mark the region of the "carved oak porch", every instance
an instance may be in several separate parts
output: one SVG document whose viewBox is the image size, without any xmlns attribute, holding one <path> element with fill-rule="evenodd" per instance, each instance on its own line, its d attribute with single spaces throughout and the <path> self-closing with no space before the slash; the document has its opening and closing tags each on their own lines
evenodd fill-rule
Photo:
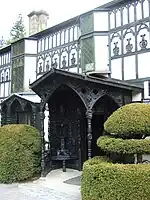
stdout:
<svg viewBox="0 0 150 200">
<path fill-rule="evenodd" d="M 102 153 L 95 148 L 97 139 L 103 132 L 103 123 L 112 112 L 120 106 L 132 101 L 132 91 L 141 91 L 143 88 L 120 81 L 107 78 L 94 77 L 86 75 L 81 75 L 56 69 L 53 69 L 47 73 L 30 85 L 31 89 L 41 97 L 40 113 L 41 119 L 41 135 L 43 143 L 42 150 L 42 159 L 41 163 L 42 169 L 42 176 L 45 176 L 47 164 L 49 164 L 49 170 L 51 169 L 60 167 L 61 162 L 57 162 L 64 156 L 64 160 L 67 159 L 67 167 L 70 167 L 81 170 L 83 162 L 88 159 L 100 153 Z M 44 117 L 44 111 L 48 104 L 49 112 L 49 144 L 50 150 L 45 149 Z M 95 125 L 98 128 L 94 128 Z M 93 136 L 93 142 L 91 141 Z M 46 154 L 47 151 L 50 154 Z"/>
<path fill-rule="evenodd" d="M 37 113 L 39 112 L 39 103 L 35 103 L 28 100 L 22 97 L 21 95 L 17 94 L 13 94 L 4 100 L 1 104 L 1 124 L 2 126 L 8 124 L 27 124 L 35 127 L 38 128 L 36 120 Z"/>
</svg>

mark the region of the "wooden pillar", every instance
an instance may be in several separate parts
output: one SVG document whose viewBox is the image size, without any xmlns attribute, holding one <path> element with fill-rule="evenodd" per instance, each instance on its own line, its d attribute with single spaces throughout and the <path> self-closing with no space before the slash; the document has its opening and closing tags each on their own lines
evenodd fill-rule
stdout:
<svg viewBox="0 0 150 200">
<path fill-rule="evenodd" d="M 44 131 L 44 119 L 45 117 L 43 107 L 41 104 L 40 111 L 40 126 L 41 140 L 42 145 L 41 156 L 41 171 L 42 169 L 41 173 L 41 177 L 45 177 L 45 143 L 44 134 L 45 136 Z"/>
<path fill-rule="evenodd" d="M 81 172 L 82 167 L 81 164 L 82 160 L 81 155 L 81 137 L 80 133 L 81 135 L 80 128 L 80 120 L 77 120 L 77 126 L 78 140 L 78 158 L 79 160 L 78 167 Z"/>
<path fill-rule="evenodd" d="M 91 153 L 92 149 L 91 151 L 92 137 L 92 123 L 91 122 L 93 114 L 92 109 L 90 109 L 86 111 L 87 125 L 87 133 L 88 147 L 88 159 L 91 159 Z"/>
<path fill-rule="evenodd" d="M 35 127 L 36 127 L 36 107 L 33 107 L 32 110 L 32 126 Z"/>
<path fill-rule="evenodd" d="M 11 119 L 11 109 L 8 107 L 6 118 L 6 124 L 11 124 L 12 120 Z"/>
<path fill-rule="evenodd" d="M 48 141 L 49 143 L 48 146 L 50 152 L 50 114 L 48 117 Z"/>
</svg>

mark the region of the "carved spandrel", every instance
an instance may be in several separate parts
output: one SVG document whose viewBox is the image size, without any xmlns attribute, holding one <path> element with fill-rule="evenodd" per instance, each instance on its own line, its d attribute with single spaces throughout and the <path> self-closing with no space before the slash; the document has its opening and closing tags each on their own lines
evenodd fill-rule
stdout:
<svg viewBox="0 0 150 200">
<path fill-rule="evenodd" d="M 111 97 L 112 97 L 112 100 L 113 98 L 115 102 L 119 105 L 123 105 L 123 99 L 122 94 L 119 93 L 114 91 L 115 92 L 110 91 L 107 89 L 103 89 L 99 87 L 94 87 L 93 83 L 92 85 L 87 85 L 89 86 L 81 84 L 80 84 L 76 82 L 72 82 L 74 81 L 70 82 L 69 84 L 72 88 L 76 90 L 79 96 L 80 97 L 81 97 L 85 104 L 88 109 L 94 108 L 93 107 L 94 105 L 102 96 L 107 95 Z"/>
<path fill-rule="evenodd" d="M 55 82 L 53 82 L 50 84 L 42 88 L 41 87 L 40 94 L 40 95 L 43 101 L 43 105 L 48 102 L 49 99 L 53 93 L 59 86 L 60 84 L 59 83 L 54 81 Z"/>
</svg>

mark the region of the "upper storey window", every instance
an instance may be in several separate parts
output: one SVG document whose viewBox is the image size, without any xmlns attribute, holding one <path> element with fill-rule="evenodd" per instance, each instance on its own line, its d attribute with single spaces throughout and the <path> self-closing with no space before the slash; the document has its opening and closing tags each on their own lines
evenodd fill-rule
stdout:
<svg viewBox="0 0 150 200">
<path fill-rule="evenodd" d="M 41 38 L 38 42 L 38 51 L 39 53 L 42 52 L 49 50 L 53 48 L 60 47 L 58 46 L 64 45 L 68 43 L 72 42 L 78 39 L 78 32 L 79 30 L 77 25 L 73 25 L 72 27 L 69 27 L 53 33 L 44 38 Z"/>
<path fill-rule="evenodd" d="M 149 9 L 150 5 L 149 7 L 149 0 L 144 0 L 143 3 L 143 9 L 144 13 L 143 14 L 144 18 L 148 17 L 149 15 L 150 10 Z"/>
<path fill-rule="evenodd" d="M 123 25 L 126 25 L 133 22 L 146 18 L 150 16 L 150 4 L 149 0 L 141 0 L 137 1 L 131 2 L 121 7 L 116 8 L 111 11 L 110 16 L 110 29 L 113 29 Z"/>
<path fill-rule="evenodd" d="M 5 65 L 10 64 L 10 52 L 6 53 L 5 53 L 1 55 L 0 56 L 0 67 Z"/>
<path fill-rule="evenodd" d="M 141 1 L 140 1 L 136 3 L 136 19 L 138 20 L 142 19 L 143 12 L 142 14 L 143 11 Z"/>
<path fill-rule="evenodd" d="M 24 41 L 18 41 L 20 42 L 15 42 L 12 46 L 12 57 L 19 55 L 24 53 Z"/>
</svg>

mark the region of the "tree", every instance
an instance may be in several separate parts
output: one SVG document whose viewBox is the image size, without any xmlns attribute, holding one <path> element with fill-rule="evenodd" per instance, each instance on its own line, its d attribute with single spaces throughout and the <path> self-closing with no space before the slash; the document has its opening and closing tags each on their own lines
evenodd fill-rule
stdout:
<svg viewBox="0 0 150 200">
<path fill-rule="evenodd" d="M 12 42 L 13 42 L 18 40 L 24 37 L 25 37 L 26 33 L 25 28 L 25 24 L 24 26 L 22 14 L 19 14 L 17 20 L 14 24 L 12 28 L 11 27 L 10 36 L 10 40 L 7 41 Z"/>
</svg>

